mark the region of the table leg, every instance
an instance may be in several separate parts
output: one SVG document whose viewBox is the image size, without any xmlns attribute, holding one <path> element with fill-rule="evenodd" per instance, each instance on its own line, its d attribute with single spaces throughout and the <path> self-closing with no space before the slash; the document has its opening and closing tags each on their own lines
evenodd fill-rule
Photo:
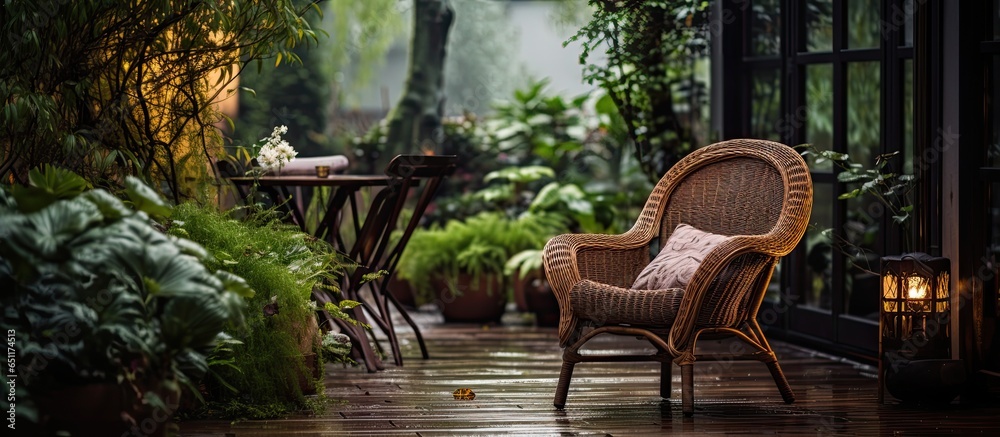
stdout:
<svg viewBox="0 0 1000 437">
<path fill-rule="evenodd" d="M 391 292 L 383 289 L 383 294 L 388 302 L 392 303 L 403 318 L 412 328 L 419 345 L 423 359 L 429 359 L 427 348 L 419 328 L 402 305 Z M 387 280 L 383 282 L 383 286 L 387 284 Z M 399 365 L 402 365 L 401 359 Z"/>
</svg>

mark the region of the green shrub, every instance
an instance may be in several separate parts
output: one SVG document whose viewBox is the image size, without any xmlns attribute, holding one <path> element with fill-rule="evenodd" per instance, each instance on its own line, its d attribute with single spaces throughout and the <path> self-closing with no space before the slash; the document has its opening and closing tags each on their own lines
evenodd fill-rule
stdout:
<svg viewBox="0 0 1000 437">
<path fill-rule="evenodd" d="M 191 391 L 209 368 L 211 354 L 225 327 L 240 327 L 243 298 L 253 293 L 240 278 L 202 263 L 207 256 L 203 248 L 187 240 L 160 233 L 149 216 L 168 216 L 172 211 L 151 189 L 132 177 L 125 180 L 128 203 L 103 190 L 88 190 L 88 184 L 77 174 L 50 166 L 30 172 L 31 186 L 0 187 L 0 325 L 4 331 L 13 330 L 18 351 L 18 376 L 19 402 L 49 401 L 54 390 L 95 383 L 120 385 L 129 403 L 120 416 L 136 418 L 147 408 L 174 409 L 169 403 L 183 387 Z"/>
<path fill-rule="evenodd" d="M 316 325 L 314 318 L 315 307 L 310 298 L 313 288 L 322 286 L 338 272 L 342 271 L 341 258 L 324 242 L 316 240 L 293 226 L 270 220 L 259 215 L 240 220 L 206 207 L 185 204 L 176 207 L 169 233 L 186 237 L 202 244 L 213 258 L 209 263 L 212 267 L 228 271 L 244 278 L 257 294 L 247 302 L 245 313 L 246 329 L 229 333 L 244 344 L 234 347 L 234 368 L 223 366 L 218 370 L 219 380 L 237 389 L 235 393 L 220 383 L 208 385 L 210 414 L 230 417 L 267 418 L 306 407 L 306 400 L 299 386 L 299 375 L 306 372 L 299 341 L 310 334 L 307 327 Z M 265 316 L 265 306 L 273 307 L 277 306 L 277 315 Z"/>
</svg>

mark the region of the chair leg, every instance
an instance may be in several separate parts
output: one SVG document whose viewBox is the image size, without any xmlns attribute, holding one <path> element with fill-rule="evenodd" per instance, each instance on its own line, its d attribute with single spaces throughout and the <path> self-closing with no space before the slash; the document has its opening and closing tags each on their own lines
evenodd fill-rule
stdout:
<svg viewBox="0 0 1000 437">
<path fill-rule="evenodd" d="M 684 416 L 688 417 L 692 416 L 694 411 L 693 404 L 693 363 L 681 365 L 682 385 L 682 411 Z"/>
<path fill-rule="evenodd" d="M 672 367 L 672 361 L 667 361 L 665 362 L 661 362 L 660 394 L 661 397 L 667 399 L 671 398 Z"/>
<path fill-rule="evenodd" d="M 575 363 L 566 361 L 564 359 L 562 366 L 554 400 L 554 406 L 558 409 L 563 409 L 565 405 L 568 394 L 569 386 Z"/>
<path fill-rule="evenodd" d="M 795 399 L 794 394 L 790 386 L 777 361 L 777 360 L 765 363 L 767 366 L 785 403 L 789 404 L 793 403 Z"/>
</svg>

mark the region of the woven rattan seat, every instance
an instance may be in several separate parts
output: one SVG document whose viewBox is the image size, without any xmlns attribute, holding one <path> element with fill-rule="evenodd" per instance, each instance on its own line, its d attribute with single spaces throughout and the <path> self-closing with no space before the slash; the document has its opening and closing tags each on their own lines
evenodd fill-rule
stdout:
<svg viewBox="0 0 1000 437">
<path fill-rule="evenodd" d="M 696 345 L 700 338 L 736 337 L 753 347 L 752 353 L 726 359 L 753 359 L 766 363 L 784 401 L 791 404 L 795 397 L 755 317 L 778 261 L 798 244 L 806 229 L 812 206 L 812 184 L 808 168 L 799 154 L 785 145 L 763 140 L 731 140 L 700 148 L 679 161 L 656 185 L 633 228 L 621 235 L 575 234 L 560 235 L 548 241 L 543 254 L 546 274 L 560 306 L 559 340 L 564 349 L 563 363 L 554 403 L 557 408 L 564 408 L 575 363 L 594 361 L 657 361 L 661 363 L 660 395 L 669 398 L 672 362 L 680 366 L 682 373 L 682 407 L 685 415 L 693 414 L 693 366 L 696 361 L 719 358 L 717 353 L 709 357 L 697 354 Z M 661 247 L 681 222 L 704 231 L 729 237 L 706 255 L 685 289 L 632 290 L 628 289 L 650 260 L 650 246 Z M 603 334 L 645 337 L 658 351 L 650 355 L 606 356 L 579 353 L 579 349 L 591 339 Z"/>
<path fill-rule="evenodd" d="M 626 323 L 634 325 L 659 326 L 669 326 L 673 323 L 680 305 L 684 289 L 634 290 L 603 284 L 588 280 L 582 280 L 571 289 L 570 294 L 574 313 L 577 318 L 594 322 L 598 324 L 615 324 Z"/>
</svg>

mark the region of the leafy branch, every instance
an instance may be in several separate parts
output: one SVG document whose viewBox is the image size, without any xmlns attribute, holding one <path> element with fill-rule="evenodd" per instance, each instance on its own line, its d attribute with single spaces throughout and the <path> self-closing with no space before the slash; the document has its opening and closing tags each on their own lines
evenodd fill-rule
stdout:
<svg viewBox="0 0 1000 437">
<path fill-rule="evenodd" d="M 867 169 L 863 164 L 852 161 L 848 154 L 816 149 L 811 145 L 804 145 L 801 153 L 804 158 L 812 160 L 814 166 L 830 162 L 838 168 L 837 177 L 838 182 L 854 187 L 838 196 L 838 200 L 848 200 L 867 196 L 877 201 L 881 208 L 881 212 L 873 214 L 873 219 L 878 219 L 888 213 L 894 222 L 900 227 L 903 238 L 903 251 L 910 251 L 914 246 L 910 229 L 911 218 L 914 208 L 912 193 L 918 181 L 914 175 L 894 171 L 890 165 L 891 161 L 901 153 L 899 151 L 877 155 L 873 167 Z M 831 229 L 825 229 L 823 235 L 838 243 L 837 247 L 853 249 L 852 259 L 858 254 L 870 252 L 857 244 L 837 234 Z M 865 268 L 854 263 L 858 268 Z"/>
</svg>

